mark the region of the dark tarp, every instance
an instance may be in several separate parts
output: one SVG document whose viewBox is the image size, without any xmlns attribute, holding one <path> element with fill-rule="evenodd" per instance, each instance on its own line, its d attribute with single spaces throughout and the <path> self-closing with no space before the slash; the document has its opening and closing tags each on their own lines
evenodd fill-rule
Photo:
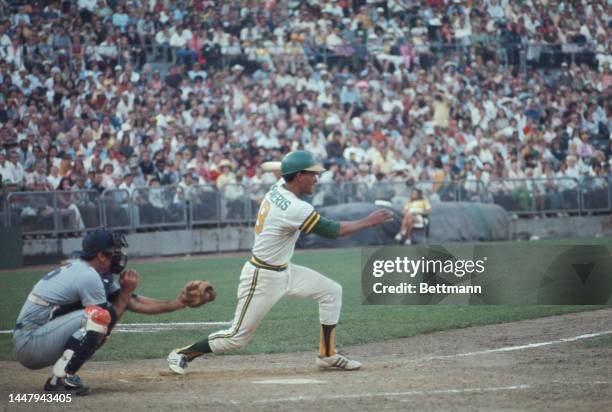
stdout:
<svg viewBox="0 0 612 412">
<path fill-rule="evenodd" d="M 497 205 L 463 202 L 443 202 L 432 205 L 432 212 L 430 219 L 429 243 L 440 243 L 460 241 L 474 241 L 505 240 L 509 239 L 509 220 L 504 209 Z M 380 227 L 367 229 L 355 234 L 337 239 L 326 239 L 316 235 L 301 236 L 298 242 L 298 247 L 307 248 L 342 247 L 391 244 L 395 243 L 394 237 L 399 230 L 402 215 L 400 209 L 392 209 L 397 217 L 394 221 Z M 341 205 L 327 206 L 316 209 L 325 217 L 339 221 L 357 220 L 365 217 L 370 213 L 380 207 L 372 203 L 350 203 Z M 413 233 L 413 242 L 422 244 L 425 240 L 424 230 L 417 229 Z"/>
</svg>

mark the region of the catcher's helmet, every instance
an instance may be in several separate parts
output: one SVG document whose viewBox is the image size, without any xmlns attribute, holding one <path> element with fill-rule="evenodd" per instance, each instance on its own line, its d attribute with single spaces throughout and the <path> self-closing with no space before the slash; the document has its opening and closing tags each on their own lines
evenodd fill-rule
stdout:
<svg viewBox="0 0 612 412">
<path fill-rule="evenodd" d="M 82 251 L 79 256 L 85 260 L 92 260 L 98 253 L 102 253 L 112 257 L 111 268 L 111 273 L 120 273 L 124 270 L 127 263 L 127 256 L 121 249 L 128 247 L 128 245 L 124 235 L 120 233 L 115 233 L 108 230 L 100 229 L 91 232 L 86 235 L 82 242 Z"/>
<path fill-rule="evenodd" d="M 322 172 L 326 170 L 321 165 L 317 164 L 311 152 L 307 151 L 295 151 L 286 155 L 281 162 L 281 175 L 287 175 L 301 171 Z"/>
</svg>

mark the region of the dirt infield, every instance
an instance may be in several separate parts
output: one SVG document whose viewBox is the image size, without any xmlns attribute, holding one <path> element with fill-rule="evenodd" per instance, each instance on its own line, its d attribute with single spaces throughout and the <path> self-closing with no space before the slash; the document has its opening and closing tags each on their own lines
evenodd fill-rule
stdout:
<svg viewBox="0 0 612 412">
<path fill-rule="evenodd" d="M 612 348 L 588 348 L 585 344 L 592 334 L 612 332 L 612 309 L 525 321 L 435 333 L 381 343 L 345 348 L 354 357 L 364 362 L 363 370 L 353 372 L 323 372 L 316 370 L 313 353 L 211 357 L 194 361 L 186 376 L 169 375 L 163 359 L 122 362 L 94 362 L 86 365 L 80 376 L 94 388 L 89 396 L 73 400 L 71 404 L 8 404 L 9 393 L 31 393 L 40 388 L 51 370 L 29 371 L 14 362 L 0 362 L 0 404 L 3 410 L 125 410 L 133 411 L 234 410 L 460 410 L 562 410 L 581 411 L 612 410 Z"/>
</svg>

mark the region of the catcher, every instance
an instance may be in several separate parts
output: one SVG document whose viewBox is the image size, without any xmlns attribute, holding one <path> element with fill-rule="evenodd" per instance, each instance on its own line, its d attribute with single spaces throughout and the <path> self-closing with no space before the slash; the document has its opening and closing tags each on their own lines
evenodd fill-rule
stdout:
<svg viewBox="0 0 612 412">
<path fill-rule="evenodd" d="M 16 359 L 24 366 L 30 369 L 38 369 L 53 365 L 52 375 L 44 385 L 45 392 L 68 391 L 77 395 L 87 394 L 89 389 L 76 374 L 81 367 L 102 345 L 125 310 L 146 314 L 167 313 L 188 307 L 196 307 L 216 299 L 212 285 L 204 281 L 192 281 L 179 291 L 178 299 L 166 301 L 145 297 L 134 293 L 139 281 L 139 273 L 126 268 L 127 256 L 122 249 L 128 246 L 123 235 L 105 230 L 97 230 L 88 234 L 83 240 L 80 258 L 73 260 L 43 276 L 35 285 L 22 308 L 17 320 L 13 336 L 13 346 Z M 113 278 L 113 274 L 119 274 L 118 283 Z"/>
</svg>

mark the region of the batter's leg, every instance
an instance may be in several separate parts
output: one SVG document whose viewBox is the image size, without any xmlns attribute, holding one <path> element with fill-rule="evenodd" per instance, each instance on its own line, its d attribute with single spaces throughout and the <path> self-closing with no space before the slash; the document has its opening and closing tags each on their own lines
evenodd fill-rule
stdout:
<svg viewBox="0 0 612 412">
<path fill-rule="evenodd" d="M 319 315 L 321 324 L 320 335 L 320 353 L 316 360 L 317 366 L 321 369 L 356 370 L 361 367 L 361 363 L 355 360 L 350 359 L 344 355 L 336 352 L 334 345 L 335 328 L 340 316 L 342 301 L 342 287 L 336 282 L 311 269 L 302 266 L 290 264 L 288 269 L 289 275 L 289 281 L 287 295 L 298 297 L 311 297 L 319 303 Z"/>
<path fill-rule="evenodd" d="M 244 347 L 248 342 L 264 317 L 279 299 L 285 294 L 287 282 L 287 271 L 279 272 L 256 268 L 247 262 L 242 270 L 237 295 L 238 301 L 232 325 L 229 329 L 219 331 L 212 334 L 206 339 L 177 350 L 178 354 L 186 355 L 188 362 L 203 354 L 212 352 L 216 353 Z"/>
<path fill-rule="evenodd" d="M 297 297 L 307 297 L 315 299 L 319 305 L 319 314 L 321 326 L 320 333 L 320 356 L 327 357 L 334 355 L 336 353 L 334 345 L 335 328 L 340 316 L 342 301 L 342 289 L 341 285 L 310 268 L 298 265 L 290 264 L 288 269 L 289 273 L 289 287 L 287 295 Z"/>
</svg>

